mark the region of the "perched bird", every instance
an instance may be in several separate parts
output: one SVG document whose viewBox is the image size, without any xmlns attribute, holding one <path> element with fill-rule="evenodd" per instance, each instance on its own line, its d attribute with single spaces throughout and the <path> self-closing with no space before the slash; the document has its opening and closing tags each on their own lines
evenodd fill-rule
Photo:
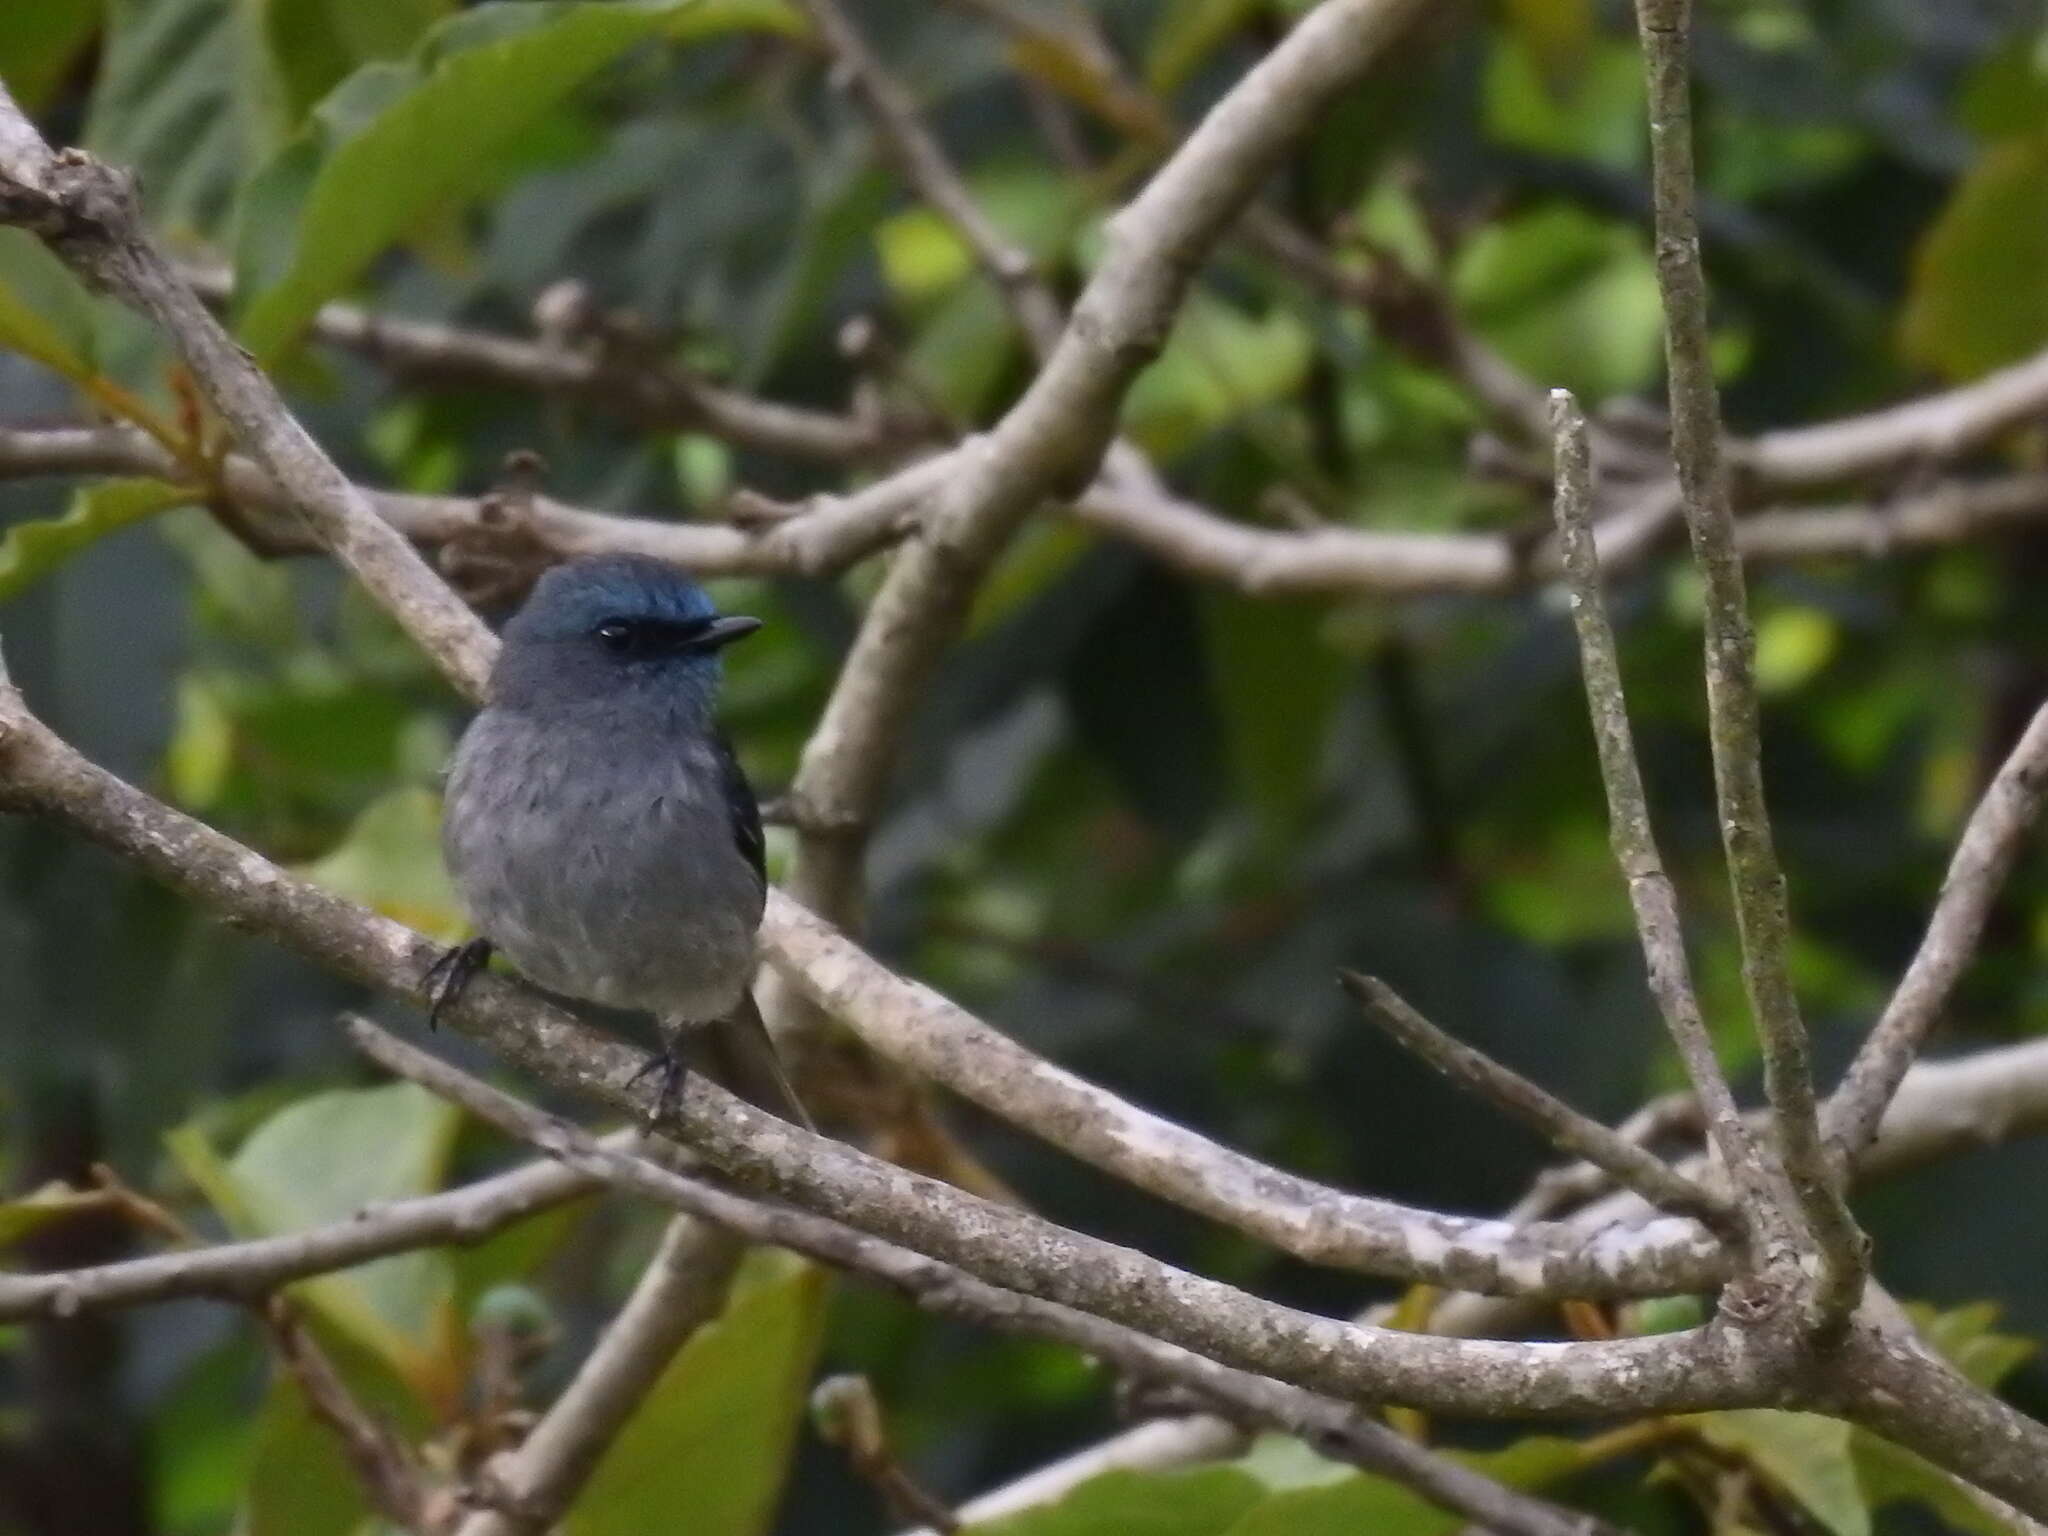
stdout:
<svg viewBox="0 0 2048 1536">
<path fill-rule="evenodd" d="M 655 1117 L 671 1104 L 685 1077 L 685 1042 L 710 1046 L 708 1068 L 735 1092 L 807 1126 L 749 991 L 766 886 L 756 799 L 715 718 L 723 648 L 760 627 L 755 618 L 721 615 L 703 590 L 664 561 L 607 555 L 550 568 L 504 631 L 485 706 L 460 739 L 448 775 L 442 842 L 449 871 L 480 937 L 444 956 L 430 985 L 435 1015 L 497 949 L 532 983 L 564 997 L 653 1015 L 663 1036 Z"/>
</svg>

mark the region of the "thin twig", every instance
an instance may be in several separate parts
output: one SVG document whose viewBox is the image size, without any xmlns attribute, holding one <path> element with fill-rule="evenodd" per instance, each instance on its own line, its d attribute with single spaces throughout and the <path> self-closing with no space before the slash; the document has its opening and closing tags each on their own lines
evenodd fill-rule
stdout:
<svg viewBox="0 0 2048 1536">
<path fill-rule="evenodd" d="M 456 1536 L 523 1536 L 551 1530 L 567 1512 L 605 1454 L 679 1349 L 721 1309 L 743 1253 L 743 1244 L 727 1230 L 681 1214 L 670 1221 L 630 1296 L 565 1388 L 517 1449 L 497 1456 L 483 1474 L 486 1505 L 462 1523 Z"/>
<path fill-rule="evenodd" d="M 896 1454 L 888 1434 L 880 1401 L 867 1377 L 856 1374 L 842 1374 L 827 1378 L 813 1389 L 810 1401 L 812 1422 L 820 1439 L 842 1451 L 855 1473 L 874 1487 L 896 1519 L 923 1523 L 946 1536 L 962 1529 L 959 1518 L 908 1471 Z"/>
<path fill-rule="evenodd" d="M 2048 706 L 2042 706 L 1993 778 L 1959 838 L 1922 942 L 1881 1015 L 1826 1107 L 1825 1128 L 1837 1156 L 1852 1165 L 1875 1135 L 1886 1111 L 1969 961 L 1975 956 L 1994 902 L 2021 851 L 2048 795 Z"/>
<path fill-rule="evenodd" d="M 1611 843 L 1626 881 L 1652 993 L 1706 1117 L 1712 1138 L 1738 1195 L 1746 1226 L 1759 1258 L 1782 1234 L 1770 1178 L 1742 1117 L 1706 1026 L 1690 974 L 1675 891 L 1658 852 L 1628 716 L 1614 635 L 1606 613 L 1591 526 L 1592 482 L 1584 418 L 1568 390 L 1552 392 L 1557 486 L 1554 511 L 1580 651 L 1582 671 L 1608 806 Z"/>
<path fill-rule="evenodd" d="M 1647 82 L 1658 277 L 1664 312 L 1673 451 L 1695 556 L 1704 584 L 1708 710 L 1720 827 L 1729 868 L 1745 986 L 1761 1047 L 1766 1092 L 1773 1109 L 1778 1155 L 1823 1264 L 1815 1299 L 1817 1329 L 1838 1333 L 1854 1309 L 1866 1273 L 1866 1241 L 1849 1213 L 1822 1137 L 1805 1029 L 1791 977 L 1786 889 L 1773 844 L 1761 770 L 1760 714 L 1754 674 L 1755 646 L 1721 447 L 1720 411 L 1710 355 L 1706 288 L 1696 225 L 1690 91 L 1690 0 L 1636 0 Z"/>
<path fill-rule="evenodd" d="M 1576 1239 L 1556 1246 L 1547 1227 L 1451 1217 L 1323 1185 L 1273 1167 L 1145 1110 L 1045 1060 L 928 987 L 890 973 L 847 938 L 779 892 L 771 890 L 761 932 L 764 957 L 803 997 L 851 1030 L 871 1049 L 1104 1171 L 1309 1262 L 1489 1291 L 1541 1289 L 1547 1295 L 1593 1295 L 1650 1284 L 1683 1289 L 1676 1272 L 1710 1258 L 1717 1273 L 1725 1256 L 1709 1232 L 1690 1223 L 1666 1222 L 1591 1247 Z M 1697 1248 L 1677 1239 L 1680 1229 L 1698 1238 Z M 1655 1282 L 1638 1266 L 1647 1261 L 1656 1267 Z"/>
<path fill-rule="evenodd" d="M 951 226 L 995 284 L 1038 358 L 1043 362 L 1057 343 L 1066 318 L 1055 294 L 1039 275 L 1030 254 L 1007 239 L 979 205 L 920 116 L 907 88 L 889 72 L 836 0 L 800 0 L 849 87 L 871 119 L 886 150 L 915 192 Z"/>
<path fill-rule="evenodd" d="M 461 1188 L 369 1209 L 338 1222 L 293 1234 L 194 1248 L 72 1271 L 0 1275 L 0 1323 L 38 1316 L 68 1317 L 89 1310 L 137 1305 L 175 1297 L 211 1296 L 243 1301 L 258 1299 L 293 1281 L 350 1267 L 388 1254 L 428 1247 L 473 1244 L 522 1219 L 599 1189 L 598 1182 L 545 1162 L 518 1168 Z M 606 1144 L 628 1145 L 636 1133 L 621 1133 Z"/>
<path fill-rule="evenodd" d="M 1458 1084 L 1536 1130 L 1567 1156 L 1582 1158 L 1609 1173 L 1615 1180 L 1660 1208 L 1696 1217 L 1724 1231 L 1733 1226 L 1734 1208 L 1727 1198 L 1681 1173 L 1643 1147 L 1567 1105 L 1536 1084 L 1437 1028 L 1381 980 L 1342 970 L 1339 980 L 1367 1018 L 1403 1047 Z"/>
<path fill-rule="evenodd" d="M 334 1434 L 355 1474 L 380 1516 L 415 1536 L 430 1536 L 435 1528 L 432 1496 L 424 1470 L 410 1449 L 385 1423 L 356 1401 L 339 1372 L 294 1308 L 280 1296 L 257 1308 L 280 1364 L 300 1389 L 310 1413 Z"/>
<path fill-rule="evenodd" d="M 406 319 L 335 301 L 320 308 L 307 326 L 310 336 L 360 356 L 402 380 L 424 386 L 489 386 L 578 400 L 650 429 L 702 431 L 738 446 L 786 456 L 841 463 L 869 458 L 894 445 L 902 435 L 889 420 L 838 415 L 747 394 L 719 385 L 644 347 L 628 357 L 598 345 L 577 348 L 552 340 L 532 340 L 443 322 Z M 232 274 L 223 268 L 186 266 L 178 270 L 201 298 L 218 307 L 233 296 Z"/>
</svg>

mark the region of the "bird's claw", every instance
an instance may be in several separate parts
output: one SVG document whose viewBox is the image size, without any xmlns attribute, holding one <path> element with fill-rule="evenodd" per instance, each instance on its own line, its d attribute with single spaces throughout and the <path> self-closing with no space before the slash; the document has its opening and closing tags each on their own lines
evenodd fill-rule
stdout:
<svg viewBox="0 0 2048 1536">
<path fill-rule="evenodd" d="M 629 1090 L 649 1075 L 658 1075 L 659 1080 L 655 1096 L 646 1123 L 649 1129 L 656 1129 L 680 1107 L 681 1095 L 689 1074 L 688 1066 L 677 1046 L 671 1041 L 650 1056 L 627 1080 L 625 1087 Z"/>
<path fill-rule="evenodd" d="M 493 952 L 491 940 L 479 937 L 447 949 L 426 972 L 422 983 L 428 1000 L 427 1021 L 430 1029 L 437 1029 L 440 1013 L 457 1001 L 473 977 L 487 965 Z"/>
</svg>

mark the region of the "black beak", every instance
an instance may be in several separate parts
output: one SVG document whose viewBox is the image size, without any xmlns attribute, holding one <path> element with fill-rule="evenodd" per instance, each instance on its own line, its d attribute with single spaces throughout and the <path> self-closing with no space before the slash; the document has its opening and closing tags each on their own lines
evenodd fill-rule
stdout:
<svg viewBox="0 0 2048 1536">
<path fill-rule="evenodd" d="M 753 633 L 762 626 L 762 621 L 755 617 L 734 615 L 715 619 L 704 632 L 699 643 L 707 649 L 718 650 Z"/>
</svg>

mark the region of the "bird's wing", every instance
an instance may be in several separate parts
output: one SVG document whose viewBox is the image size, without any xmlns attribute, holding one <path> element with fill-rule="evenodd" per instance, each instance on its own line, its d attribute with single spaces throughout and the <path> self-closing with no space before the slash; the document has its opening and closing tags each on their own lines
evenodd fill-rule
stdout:
<svg viewBox="0 0 2048 1536">
<path fill-rule="evenodd" d="M 758 876 L 765 882 L 765 846 L 757 802 L 750 785 L 728 742 L 720 735 L 715 738 L 714 746 L 732 833 L 736 845 Z"/>
</svg>

